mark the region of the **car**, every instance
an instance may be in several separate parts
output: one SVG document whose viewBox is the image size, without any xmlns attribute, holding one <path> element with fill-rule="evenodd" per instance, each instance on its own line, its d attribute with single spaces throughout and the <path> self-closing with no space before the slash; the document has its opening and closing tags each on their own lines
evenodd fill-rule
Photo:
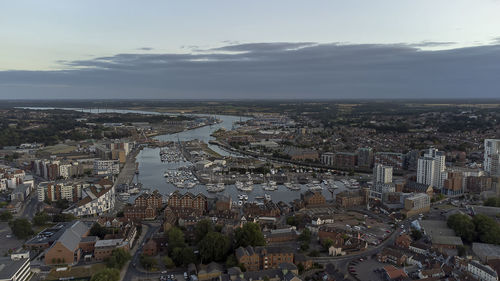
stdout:
<svg viewBox="0 0 500 281">
<path fill-rule="evenodd" d="M 167 274 L 167 271 L 162 271 L 161 274 Z"/>
<path fill-rule="evenodd" d="M 390 230 L 386 230 L 387 234 L 388 233 L 392 232 Z"/>
</svg>

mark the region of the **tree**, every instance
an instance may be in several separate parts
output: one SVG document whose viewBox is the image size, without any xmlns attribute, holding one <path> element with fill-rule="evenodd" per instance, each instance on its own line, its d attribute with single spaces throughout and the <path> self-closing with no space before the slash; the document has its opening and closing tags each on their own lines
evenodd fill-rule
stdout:
<svg viewBox="0 0 500 281">
<path fill-rule="evenodd" d="M 143 268 L 147 270 L 151 270 L 152 268 L 157 266 L 157 260 L 154 258 L 149 256 L 141 255 L 140 259 L 140 263 Z"/>
<path fill-rule="evenodd" d="M 308 255 L 308 256 L 313 257 L 318 257 L 320 253 L 318 253 L 320 252 L 316 250 L 312 250 Z"/>
<path fill-rule="evenodd" d="M 235 232 L 235 241 L 236 247 L 259 246 L 265 246 L 265 239 L 258 224 L 249 222 L 243 225 L 243 227 L 237 228 Z"/>
<path fill-rule="evenodd" d="M 186 246 L 185 242 L 184 233 L 178 228 L 176 227 L 172 227 L 167 233 L 167 238 L 169 247 L 171 250 L 175 248 L 183 248 Z"/>
<path fill-rule="evenodd" d="M 332 240 L 328 238 L 326 239 L 324 239 L 322 243 L 323 247 L 327 250 L 332 246 L 333 246 L 334 243 L 333 240 Z"/>
<path fill-rule="evenodd" d="M 288 225 L 295 226 L 297 227 L 299 225 L 299 221 L 297 217 L 295 216 L 291 216 L 287 218 L 286 221 Z"/>
<path fill-rule="evenodd" d="M 499 245 L 500 243 L 500 227 L 495 220 L 483 214 L 479 214 L 474 217 L 473 220 L 479 240 L 484 243 L 496 244 Z"/>
<path fill-rule="evenodd" d="M 305 243 L 310 243 L 311 239 L 311 233 L 309 229 L 305 228 L 299 236 L 299 241 L 301 241 Z"/>
<path fill-rule="evenodd" d="M 466 215 L 462 214 L 454 214 L 449 217 L 447 221 L 447 225 L 454 230 L 456 235 L 469 242 L 475 241 L 476 237 L 476 229 L 475 225 L 470 217 Z"/>
<path fill-rule="evenodd" d="M 9 222 L 9 225 L 14 235 L 19 239 L 25 239 L 34 234 L 31 224 L 27 219 L 21 219 L 19 218 Z"/>
<path fill-rule="evenodd" d="M 51 217 L 45 212 L 39 212 L 41 213 L 37 213 L 33 218 L 33 224 L 37 226 L 43 226 L 47 224 L 51 219 Z"/>
<path fill-rule="evenodd" d="M 175 263 L 174 262 L 170 257 L 166 256 L 164 257 L 163 258 L 163 262 L 166 268 L 169 269 L 173 268 L 175 267 Z"/>
<path fill-rule="evenodd" d="M 100 238 L 101 239 L 103 239 L 107 233 L 106 229 L 99 224 L 98 223 L 94 223 L 90 230 L 90 236 L 96 236 Z"/>
<path fill-rule="evenodd" d="M 204 220 L 200 220 L 196 225 L 194 233 L 195 235 L 195 242 L 198 243 L 210 232 L 215 230 L 211 221 L 207 219 L 202 219 Z"/>
<path fill-rule="evenodd" d="M 10 221 L 13 217 L 13 215 L 8 211 L 4 211 L 0 213 L 0 221 Z"/>
<path fill-rule="evenodd" d="M 208 263 L 214 261 L 218 262 L 224 260 L 230 248 L 230 242 L 228 238 L 224 235 L 220 233 L 212 231 L 205 235 L 205 236 L 200 242 L 198 246 L 201 258 L 202 263 Z"/>
<path fill-rule="evenodd" d="M 238 266 L 238 260 L 237 260 L 235 255 L 233 254 L 232 254 L 228 256 L 226 260 L 226 268 L 230 268 L 233 267 Z"/>
<path fill-rule="evenodd" d="M 493 197 L 492 198 L 488 198 L 486 201 L 485 199 L 484 206 L 499 207 L 500 207 L 500 197 Z"/>
<path fill-rule="evenodd" d="M 300 249 L 302 251 L 307 251 L 309 248 L 309 243 L 307 243 L 303 242 L 302 244 L 301 242 Z"/>
<path fill-rule="evenodd" d="M 129 252 L 124 249 L 120 248 L 115 248 L 117 249 L 113 249 L 111 255 L 107 261 L 107 266 L 111 268 L 116 268 L 120 270 L 122 269 L 126 262 L 130 260 L 131 256 Z"/>
<path fill-rule="evenodd" d="M 466 250 L 464 246 L 462 245 L 458 245 L 460 246 L 457 246 L 458 255 L 461 257 L 465 256 L 466 254 Z"/>
<path fill-rule="evenodd" d="M 423 235 L 422 232 L 416 229 L 413 229 L 411 232 L 411 237 L 416 241 L 421 239 Z"/>
<path fill-rule="evenodd" d="M 176 265 L 181 266 L 181 265 L 186 266 L 191 263 L 193 263 L 196 261 L 196 257 L 191 247 L 186 247 L 182 248 L 178 247 L 173 249 L 172 253 L 172 257 Z"/>
<path fill-rule="evenodd" d="M 107 268 L 98 272 L 93 275 L 90 281 L 118 281 L 120 278 L 120 273 L 118 269 L 112 268 Z"/>
</svg>

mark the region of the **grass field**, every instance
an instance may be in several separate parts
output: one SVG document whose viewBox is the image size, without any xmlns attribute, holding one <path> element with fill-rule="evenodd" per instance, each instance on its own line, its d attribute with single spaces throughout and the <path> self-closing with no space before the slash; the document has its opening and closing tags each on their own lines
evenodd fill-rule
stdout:
<svg viewBox="0 0 500 281">
<path fill-rule="evenodd" d="M 92 275 L 93 274 L 101 270 L 106 268 L 105 264 L 95 264 L 91 265 L 74 267 L 68 267 L 68 270 L 62 271 L 56 271 L 56 269 L 55 268 L 51 270 L 46 279 L 47 280 L 57 280 L 60 278 L 67 278 L 72 277 L 76 279 L 79 278 L 91 277 Z"/>
<path fill-rule="evenodd" d="M 76 146 L 74 146 L 63 144 L 57 144 L 57 145 L 45 147 L 41 152 L 43 153 L 44 152 L 52 154 L 64 153 L 68 153 L 74 151 L 76 148 Z"/>
</svg>

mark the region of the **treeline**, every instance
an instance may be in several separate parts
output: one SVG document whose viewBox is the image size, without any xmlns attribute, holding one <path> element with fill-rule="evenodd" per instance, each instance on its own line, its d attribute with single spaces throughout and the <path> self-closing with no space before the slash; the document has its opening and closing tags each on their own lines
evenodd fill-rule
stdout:
<svg viewBox="0 0 500 281">
<path fill-rule="evenodd" d="M 456 235 L 461 237 L 465 241 L 469 243 L 476 242 L 480 242 L 492 244 L 500 245 L 500 227 L 495 220 L 485 215 L 480 214 L 475 216 L 472 219 L 470 216 L 463 214 L 454 214 L 448 218 L 447 225 L 455 231 Z"/>
</svg>

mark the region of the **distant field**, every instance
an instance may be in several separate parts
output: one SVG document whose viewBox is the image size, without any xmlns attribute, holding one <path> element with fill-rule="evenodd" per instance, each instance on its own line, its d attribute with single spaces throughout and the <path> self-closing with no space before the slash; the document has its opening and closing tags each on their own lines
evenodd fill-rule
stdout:
<svg viewBox="0 0 500 281">
<path fill-rule="evenodd" d="M 73 146 L 64 144 L 57 144 L 57 145 L 45 147 L 41 152 L 45 152 L 53 154 L 64 153 L 69 153 L 75 150 L 77 146 Z"/>
</svg>

